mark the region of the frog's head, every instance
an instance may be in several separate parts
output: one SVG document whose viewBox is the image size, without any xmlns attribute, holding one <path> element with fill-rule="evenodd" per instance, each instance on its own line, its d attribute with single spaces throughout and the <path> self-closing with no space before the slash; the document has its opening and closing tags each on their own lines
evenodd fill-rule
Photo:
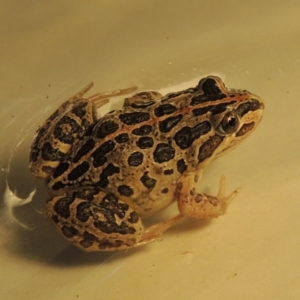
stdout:
<svg viewBox="0 0 300 300">
<path fill-rule="evenodd" d="M 263 115 L 264 105 L 261 98 L 245 90 L 233 89 L 227 89 L 221 79 L 215 76 L 209 76 L 199 81 L 198 89 L 202 91 L 202 97 L 206 96 L 208 100 L 204 103 L 212 108 L 209 111 L 210 116 L 209 117 L 212 128 L 208 140 L 204 142 L 200 149 L 198 157 L 200 163 L 205 163 L 220 156 L 236 147 L 239 144 L 255 130 Z"/>
</svg>

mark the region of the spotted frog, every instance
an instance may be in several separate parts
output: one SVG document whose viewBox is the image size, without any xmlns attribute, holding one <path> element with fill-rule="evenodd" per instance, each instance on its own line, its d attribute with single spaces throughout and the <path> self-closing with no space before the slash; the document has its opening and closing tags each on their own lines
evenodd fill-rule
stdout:
<svg viewBox="0 0 300 300">
<path fill-rule="evenodd" d="M 86 251 L 105 251 L 124 250 L 143 245 L 160 237 L 164 231 L 175 224 L 185 216 L 203 219 L 215 218 L 225 213 L 229 204 L 238 193 L 238 189 L 232 192 L 229 196 L 225 196 L 225 178 L 221 177 L 219 191 L 216 197 L 196 191 L 204 169 L 212 161 L 235 147 L 254 131 L 263 116 L 264 104 L 259 97 L 245 90 L 227 89 L 220 77 L 208 76 L 200 80 L 197 86 L 163 96 L 157 92 L 140 92 L 125 99 L 123 109 L 111 111 L 98 119 L 95 109 L 102 105 L 108 97 L 130 92 L 134 89 L 120 90 L 105 94 L 97 94 L 87 98 L 82 97 L 91 88 L 90 84 L 61 105 L 45 122 L 38 130 L 33 142 L 30 153 L 30 170 L 34 176 L 45 178 L 51 195 L 45 206 L 45 214 L 64 237 L 79 248 Z M 169 206 L 172 202 L 177 202 L 179 214 L 167 221 L 153 225 L 145 229 L 142 220 Z"/>
</svg>

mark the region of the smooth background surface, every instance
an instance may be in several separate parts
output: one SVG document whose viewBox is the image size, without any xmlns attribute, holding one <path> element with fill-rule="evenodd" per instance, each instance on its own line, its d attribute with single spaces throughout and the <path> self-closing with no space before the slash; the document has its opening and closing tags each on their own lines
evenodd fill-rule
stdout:
<svg viewBox="0 0 300 300">
<path fill-rule="evenodd" d="M 0 8 L 0 118 L 1 122 L 0 141 L 1 180 L 0 191 L 4 196 L 6 180 L 19 197 L 26 198 L 33 189 L 38 188 L 32 203 L 13 209 L 14 221 L 9 207 L 13 205 L 13 198 L 1 197 L 0 242 L 0 265 L 1 299 L 8 299 L 171 299 L 299 299 L 300 295 L 300 167 L 300 103 L 299 99 L 300 57 L 300 5 L 299 1 L 126 1 L 1 1 Z M 91 93 L 137 85 L 142 89 L 159 89 L 177 85 L 214 72 L 221 73 L 228 87 L 245 88 L 265 99 L 266 109 L 262 123 L 254 134 L 241 146 L 212 164 L 206 171 L 200 190 L 216 194 L 220 174 L 226 174 L 229 191 L 239 186 L 243 188 L 225 216 L 209 222 L 186 219 L 165 234 L 163 241 L 124 253 L 83 253 L 63 240 L 40 213 L 47 197 L 43 181 L 33 179 L 28 170 L 28 151 L 36 129 L 59 104 L 92 80 L 96 84 Z M 176 214 L 176 204 L 151 221 L 163 220 Z"/>
</svg>

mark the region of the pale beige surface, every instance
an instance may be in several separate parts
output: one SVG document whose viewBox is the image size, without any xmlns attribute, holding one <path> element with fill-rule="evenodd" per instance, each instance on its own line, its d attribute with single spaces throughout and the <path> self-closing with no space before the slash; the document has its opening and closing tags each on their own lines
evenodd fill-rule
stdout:
<svg viewBox="0 0 300 300">
<path fill-rule="evenodd" d="M 4 194 L 6 177 L 11 189 L 25 199 L 34 188 L 39 188 L 31 203 L 14 209 L 13 214 L 19 222 L 13 221 L 1 196 L 0 243 L 0 267 L 1 299 L 239 299 L 300 299 L 300 112 L 299 85 L 300 71 L 300 1 L 98 1 L 6 1 L 0 3 L 0 55 L 1 177 L 1 195 Z M 164 240 L 126 253 L 83 253 L 63 240 L 40 213 L 47 195 L 42 182 L 31 178 L 28 169 L 28 150 L 36 128 L 60 103 L 90 81 L 95 81 L 94 92 L 137 85 L 142 89 L 158 89 L 179 84 L 213 72 L 221 74 L 229 87 L 246 88 L 265 99 L 266 109 L 263 120 L 257 131 L 240 147 L 212 164 L 205 173 L 202 190 L 215 193 L 220 175 L 226 174 L 230 190 L 242 185 L 243 189 L 225 216 L 210 222 L 186 219 L 164 235 Z M 175 205 L 157 219 L 164 219 L 177 213 Z M 9 198 L 5 204 L 11 205 Z"/>
</svg>

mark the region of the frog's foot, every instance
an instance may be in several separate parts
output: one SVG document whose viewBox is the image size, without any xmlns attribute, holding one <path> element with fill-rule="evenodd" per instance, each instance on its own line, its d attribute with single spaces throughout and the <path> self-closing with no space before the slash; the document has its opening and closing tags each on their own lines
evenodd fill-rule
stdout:
<svg viewBox="0 0 300 300">
<path fill-rule="evenodd" d="M 219 192 L 218 192 L 217 196 L 208 195 L 204 193 L 200 194 L 195 191 L 195 182 L 198 177 L 191 173 L 187 173 L 182 177 L 178 183 L 176 192 L 176 196 L 179 210 L 181 214 L 191 217 L 203 219 L 208 219 L 215 218 L 225 213 L 229 205 L 239 192 L 240 190 L 239 188 L 232 192 L 229 196 L 225 196 L 225 178 L 223 175 L 220 180 Z"/>
<path fill-rule="evenodd" d="M 88 84 L 73 96 L 68 99 L 65 103 L 71 104 L 70 103 L 74 102 L 74 100 L 81 99 L 83 96 L 85 94 L 92 88 L 94 84 L 92 83 L 94 82 L 91 82 Z"/>
<path fill-rule="evenodd" d="M 118 89 L 108 92 L 98 93 L 88 97 L 88 98 L 85 99 L 97 106 L 98 101 L 104 100 L 107 102 L 109 98 L 117 96 L 129 94 L 137 90 L 139 88 L 135 86 L 123 89 Z M 83 96 L 94 86 L 93 82 L 91 82 L 88 84 L 62 104 L 60 107 L 61 111 L 65 109 L 71 104 L 78 101 L 78 100 L 83 99 Z M 102 106 L 103 104 L 99 105 Z"/>
<path fill-rule="evenodd" d="M 164 231 L 165 231 L 174 225 L 181 220 L 184 216 L 185 215 L 180 214 L 165 222 L 160 223 L 153 225 L 146 229 L 146 230 L 140 241 L 133 247 L 136 247 L 141 246 L 153 241 L 161 238 Z"/>
<path fill-rule="evenodd" d="M 106 251 L 125 250 L 133 247 L 140 241 L 144 233 L 144 228 L 141 220 L 135 211 L 127 204 L 118 199 L 112 194 L 105 194 L 101 192 L 90 197 L 62 195 L 51 199 L 46 203 L 45 213 L 52 222 L 58 231 L 69 241 L 82 250 L 89 252 L 92 251 Z"/>
<path fill-rule="evenodd" d="M 118 89 L 113 91 L 100 93 L 95 94 L 87 98 L 87 100 L 91 102 L 98 108 L 100 107 L 109 101 L 109 98 L 119 96 L 128 94 L 132 93 L 138 89 L 138 87 L 134 86 L 135 87 L 131 87 L 123 89 Z"/>
</svg>

